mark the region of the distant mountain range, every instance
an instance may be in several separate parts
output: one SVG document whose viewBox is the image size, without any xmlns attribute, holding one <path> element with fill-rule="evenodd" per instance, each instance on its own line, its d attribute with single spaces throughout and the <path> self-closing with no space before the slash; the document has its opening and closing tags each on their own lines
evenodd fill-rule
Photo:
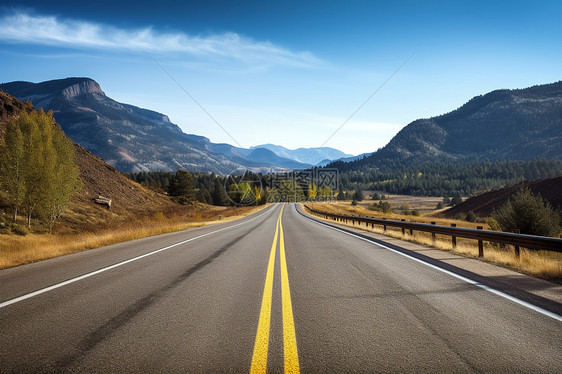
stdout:
<svg viewBox="0 0 562 374">
<path fill-rule="evenodd" d="M 265 148 L 273 152 L 278 156 L 296 161 L 302 163 L 314 165 L 317 165 L 328 160 L 335 160 L 345 158 L 353 157 L 353 155 L 345 153 L 339 150 L 329 147 L 307 148 L 300 148 L 293 150 L 288 149 L 282 146 L 271 144 L 260 145 L 251 147 L 252 149 L 261 148 Z"/>
<path fill-rule="evenodd" d="M 98 83 L 89 78 L 67 78 L 37 83 L 19 81 L 0 84 L 0 89 L 23 101 L 30 100 L 35 107 L 53 111 L 56 120 L 65 132 L 72 140 L 103 159 L 119 171 L 126 172 L 187 169 L 193 171 L 215 172 L 221 174 L 227 174 L 239 168 L 246 168 L 256 171 L 264 171 L 284 169 L 301 169 L 310 167 L 325 159 L 334 160 L 348 155 L 332 148 L 299 149 L 292 151 L 279 146 L 267 145 L 245 149 L 226 144 L 217 144 L 202 136 L 186 134 L 165 115 L 157 112 L 118 102 L 106 96 Z"/>
<path fill-rule="evenodd" d="M 447 114 L 427 119 L 419 119 L 404 127 L 386 146 L 369 156 L 347 163 L 340 161 L 328 165 L 348 170 L 364 168 L 379 168 L 385 165 L 403 165 L 413 162 L 440 160 L 471 161 L 480 160 L 528 160 L 536 158 L 555 159 L 562 160 L 562 81 L 554 83 L 513 90 L 497 90 L 482 96 L 475 97 L 461 107 Z"/>
</svg>

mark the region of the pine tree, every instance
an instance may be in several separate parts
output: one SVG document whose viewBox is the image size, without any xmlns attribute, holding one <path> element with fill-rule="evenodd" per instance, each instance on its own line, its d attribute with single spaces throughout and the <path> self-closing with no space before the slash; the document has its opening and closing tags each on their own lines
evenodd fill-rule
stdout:
<svg viewBox="0 0 562 374">
<path fill-rule="evenodd" d="M 169 186 L 168 191 L 170 195 L 176 197 L 178 202 L 185 204 L 195 200 L 196 196 L 195 186 L 195 182 L 192 174 L 185 170 L 179 169 L 176 173 L 172 178 Z"/>
<path fill-rule="evenodd" d="M 353 196 L 353 200 L 360 201 L 364 200 L 363 199 L 363 195 L 361 191 L 362 190 L 357 189 L 356 191 L 355 189 Z"/>
<path fill-rule="evenodd" d="M 215 205 L 219 206 L 223 206 L 228 205 L 228 197 L 227 197 L 225 189 L 223 185 L 218 178 L 215 177 L 215 179 L 212 194 L 211 193 L 212 199 L 212 203 Z"/>
<path fill-rule="evenodd" d="M 346 198 L 345 193 L 343 189 L 343 185 L 340 183 L 338 192 L 337 196 L 337 200 L 340 201 L 346 200 Z"/>
<path fill-rule="evenodd" d="M 240 204 L 242 194 L 241 193 L 237 184 L 233 183 L 232 183 L 229 188 L 228 195 L 229 200 L 236 205 Z"/>
<path fill-rule="evenodd" d="M 518 229 L 523 234 L 546 236 L 558 236 L 560 229 L 560 214 L 552 208 L 550 204 L 539 195 L 534 195 L 529 188 L 524 188 L 515 194 L 501 207 L 493 212 L 492 216 L 498 223 L 503 230 L 511 230 Z"/>
</svg>

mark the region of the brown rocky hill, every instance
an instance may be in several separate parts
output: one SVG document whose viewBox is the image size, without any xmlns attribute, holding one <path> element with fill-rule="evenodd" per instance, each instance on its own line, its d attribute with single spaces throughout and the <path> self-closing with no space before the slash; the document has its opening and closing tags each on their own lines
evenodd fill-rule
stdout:
<svg viewBox="0 0 562 374">
<path fill-rule="evenodd" d="M 66 230 L 80 230 L 89 227 L 110 224 L 121 221 L 173 210 L 177 206 L 165 196 L 155 193 L 128 179 L 98 157 L 86 150 L 78 144 L 74 144 L 75 148 L 75 161 L 80 170 L 83 186 L 82 190 L 73 197 L 71 204 L 65 211 L 61 219 L 62 224 L 57 224 L 60 231 L 62 226 Z M 24 103 L 0 90 L 0 139 L 4 135 L 6 121 L 24 109 L 29 111 L 34 110 L 31 103 Z M 103 206 L 95 204 L 93 200 L 98 194 L 112 199 L 111 211 Z M 8 209 L 5 202 L 0 202 L 0 211 Z"/>
<path fill-rule="evenodd" d="M 192 134 L 186 134 L 164 114 L 116 101 L 106 95 L 97 82 L 89 78 L 74 77 L 37 83 L 19 81 L 0 84 L 1 90 L 23 101 L 30 100 L 36 109 L 53 110 L 55 118 L 69 138 L 86 149 L 103 158 L 106 162 L 122 172 L 155 171 L 175 171 L 179 168 L 195 171 L 210 172 L 227 175 L 240 168 L 248 168 L 255 171 L 267 172 L 272 169 L 283 169 L 292 168 L 303 169 L 313 165 L 278 156 L 273 152 L 259 152 L 259 157 L 255 158 L 252 150 L 225 144 L 212 143 L 208 138 Z"/>
<path fill-rule="evenodd" d="M 522 188 L 527 187 L 535 194 L 539 194 L 551 204 L 553 208 L 561 210 L 562 206 L 562 176 L 557 177 L 524 182 L 513 186 L 491 191 L 471 198 L 445 211 L 440 213 L 440 215 L 448 218 L 464 218 L 469 211 L 474 212 L 477 216 L 484 217 L 490 216 L 495 208 L 497 208 L 506 203 L 509 198 L 515 193 Z"/>
</svg>

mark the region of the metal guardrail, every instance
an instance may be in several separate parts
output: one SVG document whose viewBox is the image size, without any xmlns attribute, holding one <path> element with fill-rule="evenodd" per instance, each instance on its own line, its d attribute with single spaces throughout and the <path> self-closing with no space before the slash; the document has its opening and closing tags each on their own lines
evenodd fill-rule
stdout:
<svg viewBox="0 0 562 374">
<path fill-rule="evenodd" d="M 438 234 L 452 237 L 452 246 L 456 247 L 456 237 L 478 240 L 479 252 L 479 257 L 483 257 L 483 242 L 485 241 L 503 244 L 514 245 L 516 255 L 519 256 L 519 248 L 522 247 L 533 249 L 562 252 L 562 239 L 522 234 L 484 230 L 480 225 L 478 229 L 460 228 L 456 228 L 452 223 L 452 227 L 418 223 L 374 218 L 368 217 L 338 214 L 325 212 L 314 209 L 304 204 L 304 207 L 312 213 L 323 216 L 327 219 L 332 219 L 336 221 L 347 223 L 350 221 L 354 224 L 358 221 L 358 224 L 365 223 L 367 227 L 376 225 L 383 226 L 385 231 L 387 227 L 397 227 L 402 229 L 403 235 L 406 230 L 410 230 L 410 235 L 415 231 L 431 232 L 434 240 L 436 234 Z"/>
</svg>

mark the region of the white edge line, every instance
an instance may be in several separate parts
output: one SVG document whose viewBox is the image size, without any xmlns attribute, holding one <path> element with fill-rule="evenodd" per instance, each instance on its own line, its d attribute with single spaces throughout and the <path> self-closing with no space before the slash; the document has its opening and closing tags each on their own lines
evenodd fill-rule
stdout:
<svg viewBox="0 0 562 374">
<path fill-rule="evenodd" d="M 266 211 L 259 215 L 246 221 L 230 226 L 210 232 L 170 245 L 136 257 L 120 262 L 74 278 L 53 285 L 18 297 L 4 302 L 0 304 L 0 308 L 2 308 L 53 290 L 84 279 L 104 272 L 138 260 L 186 243 L 197 239 L 229 229 L 248 223 L 270 212 Z"/>
<path fill-rule="evenodd" d="M 345 231 L 322 222 L 317 221 L 305 215 L 301 214 L 300 215 L 313 222 L 329 228 L 368 242 L 403 256 L 437 270 L 492 293 L 516 303 L 540 313 L 556 320 L 562 323 L 562 316 L 544 309 L 495 289 L 491 288 L 487 286 L 455 273 L 424 261 L 416 258 L 408 254 L 391 248 L 376 242 L 376 241 L 365 238 Z"/>
</svg>

